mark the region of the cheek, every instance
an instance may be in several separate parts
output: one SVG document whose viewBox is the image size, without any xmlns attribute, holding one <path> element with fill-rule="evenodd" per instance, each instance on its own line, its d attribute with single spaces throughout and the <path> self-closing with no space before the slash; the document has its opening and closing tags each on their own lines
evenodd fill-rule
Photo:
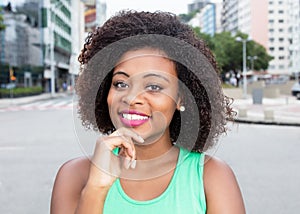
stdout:
<svg viewBox="0 0 300 214">
<path fill-rule="evenodd" d="M 110 89 L 107 97 L 107 103 L 109 107 L 111 106 L 113 101 L 112 97 L 113 97 L 111 90 Z"/>
<path fill-rule="evenodd" d="M 169 121 L 173 116 L 174 112 L 176 108 L 176 104 L 174 100 L 172 99 L 165 99 L 158 105 L 157 106 L 157 110 L 159 111 L 168 118 Z"/>
<path fill-rule="evenodd" d="M 115 91 L 112 89 L 110 89 L 107 97 L 107 103 L 109 108 L 113 107 L 116 102 L 117 98 Z"/>
</svg>

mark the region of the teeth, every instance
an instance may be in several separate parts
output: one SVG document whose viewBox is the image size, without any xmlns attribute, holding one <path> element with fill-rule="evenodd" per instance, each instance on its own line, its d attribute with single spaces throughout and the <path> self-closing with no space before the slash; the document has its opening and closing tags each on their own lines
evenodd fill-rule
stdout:
<svg viewBox="0 0 300 214">
<path fill-rule="evenodd" d="M 147 116 L 143 116 L 134 114 L 122 114 L 122 117 L 128 120 L 146 120 L 149 118 Z"/>
</svg>

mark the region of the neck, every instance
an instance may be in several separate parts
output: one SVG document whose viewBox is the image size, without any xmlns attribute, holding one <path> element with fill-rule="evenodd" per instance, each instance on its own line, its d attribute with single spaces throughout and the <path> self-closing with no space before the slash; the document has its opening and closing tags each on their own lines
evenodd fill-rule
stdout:
<svg viewBox="0 0 300 214">
<path fill-rule="evenodd" d="M 137 160 L 143 160 L 152 159 L 160 156 L 164 154 L 169 151 L 172 147 L 173 146 L 171 141 L 170 139 L 170 135 L 168 134 L 166 134 L 162 136 L 157 140 L 152 143 L 152 142 L 147 144 L 147 139 L 146 141 L 146 145 L 136 145 L 135 149 L 136 147 Z"/>
</svg>

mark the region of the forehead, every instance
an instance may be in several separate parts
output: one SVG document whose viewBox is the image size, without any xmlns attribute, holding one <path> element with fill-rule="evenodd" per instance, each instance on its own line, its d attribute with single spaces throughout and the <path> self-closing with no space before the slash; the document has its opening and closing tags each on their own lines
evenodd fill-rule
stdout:
<svg viewBox="0 0 300 214">
<path fill-rule="evenodd" d="M 162 50 L 147 48 L 142 49 L 129 51 L 123 54 L 121 58 L 115 67 L 114 72 L 121 71 L 125 72 L 129 75 L 133 75 L 146 72 L 163 73 L 167 75 L 177 76 L 176 67 L 174 62 L 170 60 L 166 54 Z"/>
</svg>

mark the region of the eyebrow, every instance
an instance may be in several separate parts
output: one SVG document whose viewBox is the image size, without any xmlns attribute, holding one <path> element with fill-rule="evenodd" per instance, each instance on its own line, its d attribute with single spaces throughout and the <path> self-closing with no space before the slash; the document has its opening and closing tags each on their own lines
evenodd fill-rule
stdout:
<svg viewBox="0 0 300 214">
<path fill-rule="evenodd" d="M 153 76 L 161 78 L 167 81 L 168 82 L 170 82 L 168 78 L 167 80 L 167 78 L 163 76 L 158 74 L 150 73 L 151 74 L 147 74 L 142 77 L 145 78 Z"/>
<path fill-rule="evenodd" d="M 127 77 L 130 77 L 128 74 L 122 71 L 118 71 L 114 73 L 113 76 L 117 75 L 120 74 L 118 75 L 123 75 Z"/>
</svg>

